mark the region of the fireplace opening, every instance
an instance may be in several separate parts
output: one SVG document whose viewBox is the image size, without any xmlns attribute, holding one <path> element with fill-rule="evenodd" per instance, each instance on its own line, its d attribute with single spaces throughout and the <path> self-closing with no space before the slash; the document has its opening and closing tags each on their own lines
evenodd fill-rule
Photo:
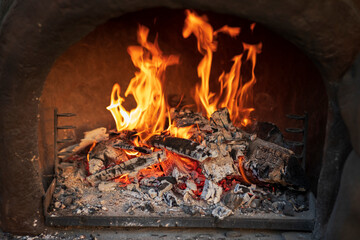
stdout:
<svg viewBox="0 0 360 240">
<path fill-rule="evenodd" d="M 110 92 L 114 84 L 119 83 L 122 96 L 137 69 L 127 52 L 128 46 L 138 45 L 137 32 L 141 25 L 149 29 L 148 41 L 153 43 L 156 38 L 164 55 L 174 54 L 179 57 L 178 64 L 167 68 L 164 74 L 164 94 L 170 107 L 186 105 L 192 107 L 193 112 L 184 108 L 175 114 L 190 115 L 195 119 L 196 105 L 194 100 L 196 84 L 200 83 L 197 66 L 204 56 L 196 48 L 196 39 L 193 35 L 185 39 L 182 35 L 186 15 L 183 10 L 151 9 L 128 14 L 110 20 L 97 28 L 62 54 L 54 64 L 46 80 L 40 101 L 40 122 L 39 127 L 40 163 L 44 173 L 43 182 L 45 187 L 51 186 L 58 196 L 61 190 L 50 184 L 55 167 L 56 160 L 54 156 L 54 107 L 63 112 L 76 113 L 75 117 L 59 119 L 59 125 L 76 125 L 75 131 L 71 128 L 59 132 L 59 138 L 72 138 L 79 142 L 85 132 L 100 127 L 105 127 L 109 130 L 115 129 L 115 123 L 111 115 L 106 109 L 110 102 Z M 249 141 L 253 141 L 262 124 L 274 123 L 284 135 L 286 139 L 301 141 L 302 136 L 284 130 L 290 127 L 298 129 L 304 128 L 303 121 L 289 119 L 285 115 L 293 113 L 308 116 L 306 163 L 306 174 L 310 182 L 310 189 L 315 191 L 321 164 L 322 152 L 324 141 L 327 110 L 327 95 L 320 75 L 309 59 L 293 45 L 259 24 L 232 16 L 199 11 L 200 15 L 206 14 L 215 31 L 225 25 L 239 28 L 238 36 L 234 37 L 219 33 L 217 37 L 217 49 L 214 51 L 210 79 L 210 89 L 214 92 L 220 92 L 218 78 L 223 72 L 230 72 L 232 68 L 232 58 L 238 54 L 246 54 L 245 43 L 253 46 L 261 44 L 261 48 L 256 55 L 256 66 L 254 72 L 256 76 L 256 83 L 251 91 L 253 92 L 251 104 L 245 107 L 255 109 L 245 118 L 254 122 L 247 126 L 238 124 L 248 136 Z M 164 139 L 151 138 L 153 145 L 165 151 L 175 150 L 175 154 L 183 153 L 176 149 L 178 142 L 166 146 Z M 252 76 L 250 63 L 243 58 L 242 77 L 248 83 Z M 243 176 L 238 182 L 228 188 L 242 188 L 248 179 L 242 175 L 252 178 L 251 174 L 240 174 L 244 169 L 238 167 L 239 174 Z M 137 107 L 134 98 L 128 97 L 124 103 L 126 110 Z M 50 206 L 52 210 L 68 208 L 63 202 L 55 201 Z M 219 119 L 228 119 L 226 110 L 218 108 Z M 116 177 L 124 188 L 126 176 Z M 77 211 L 83 215 L 82 209 L 76 208 L 69 211 L 73 213 Z M 227 126 L 221 126 L 229 131 L 241 132 Z M 71 143 L 59 144 L 59 148 L 69 146 Z M 69 196 L 62 201 L 74 202 Z M 242 162 L 237 155 L 237 167 Z M 252 191 L 253 189 L 246 187 L 241 191 Z M 102 171 L 101 167 L 90 174 Z M 233 179 L 229 178 L 222 184 L 226 184 Z M 86 150 L 91 152 L 89 144 Z M 146 153 L 146 147 L 140 145 Z M 200 193 L 193 198 L 200 198 Z M 199 184 L 206 185 L 205 180 Z M 156 159 L 161 156 L 157 152 Z M 219 213 L 225 214 L 220 208 Z M 87 180 L 92 182 L 88 175 Z M 168 195 L 169 202 L 172 196 Z M 252 193 L 251 197 L 257 195 Z"/>
</svg>

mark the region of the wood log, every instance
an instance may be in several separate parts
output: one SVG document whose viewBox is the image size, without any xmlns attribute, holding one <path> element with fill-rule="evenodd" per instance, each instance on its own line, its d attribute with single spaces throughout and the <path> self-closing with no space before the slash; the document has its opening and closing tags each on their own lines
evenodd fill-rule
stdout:
<svg viewBox="0 0 360 240">
<path fill-rule="evenodd" d="M 187 157 L 191 159 L 196 160 L 201 162 L 208 158 L 212 158 L 217 156 L 217 152 L 213 151 L 209 148 L 198 143 L 190 140 L 181 138 L 165 136 L 161 136 L 155 135 L 148 140 L 148 144 L 149 144 L 155 147 L 166 149 L 177 154 Z"/>
<path fill-rule="evenodd" d="M 248 177 L 253 178 L 263 183 L 278 184 L 284 186 L 291 187 L 297 190 L 306 190 L 309 186 L 305 173 L 299 162 L 292 151 L 275 144 L 257 138 L 257 139 L 249 143 L 249 151 L 242 163 Z"/>
<path fill-rule="evenodd" d="M 129 174 L 129 177 L 135 177 L 139 170 L 143 169 L 156 163 L 158 163 L 159 159 L 163 160 L 167 157 L 165 151 L 161 150 L 161 151 L 154 152 L 148 155 L 137 157 L 121 163 L 118 165 L 113 166 L 103 170 L 101 170 L 87 177 L 87 181 L 92 185 L 96 185 L 96 182 L 109 180 L 120 176 L 124 174 Z"/>
<path fill-rule="evenodd" d="M 235 129 L 235 128 L 230 118 L 230 116 L 229 112 L 227 108 L 222 108 L 216 111 L 211 115 L 211 119 L 215 125 L 222 127 L 229 131 L 234 131 Z"/>
</svg>

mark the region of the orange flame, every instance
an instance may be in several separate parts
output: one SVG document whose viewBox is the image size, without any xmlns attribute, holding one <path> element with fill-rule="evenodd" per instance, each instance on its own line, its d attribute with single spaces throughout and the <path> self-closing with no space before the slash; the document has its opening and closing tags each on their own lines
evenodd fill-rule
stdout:
<svg viewBox="0 0 360 240">
<path fill-rule="evenodd" d="M 134 179 L 133 178 L 129 178 L 128 174 L 124 174 L 119 177 L 113 180 L 116 181 L 114 182 L 121 183 L 119 186 L 120 187 L 124 187 L 132 183 Z"/>
<path fill-rule="evenodd" d="M 179 58 L 173 55 L 167 56 L 163 55 L 155 39 L 154 43 L 147 42 L 147 38 L 149 33 L 149 29 L 140 25 L 138 31 L 138 42 L 141 46 L 129 46 L 128 51 L 133 63 L 139 70 L 131 80 L 129 85 L 125 93 L 125 97 L 131 94 L 135 99 L 137 106 L 129 112 L 121 105 L 125 100 L 120 97 L 120 87 L 117 83 L 113 87 L 110 104 L 107 108 L 112 114 L 115 120 L 117 131 L 128 130 L 136 130 L 139 132 L 147 132 L 147 138 L 154 134 L 158 134 L 163 131 L 166 121 L 166 111 L 167 107 L 164 96 L 162 82 L 166 68 L 179 62 Z"/>
<path fill-rule="evenodd" d="M 252 77 L 250 81 L 244 84 L 240 75 L 241 66 L 241 62 L 243 54 L 238 55 L 233 58 L 234 63 L 229 73 L 222 73 L 219 78 L 220 86 L 220 93 L 216 95 L 215 93 L 210 92 L 209 85 L 210 74 L 213 54 L 217 47 L 217 43 L 213 38 L 220 32 L 228 34 L 232 37 L 236 37 L 240 32 L 240 28 L 234 28 L 226 25 L 218 30 L 214 31 L 205 16 L 199 16 L 195 13 L 188 10 L 186 12 L 187 16 L 183 30 L 183 37 L 186 38 L 192 34 L 196 35 L 198 51 L 204 56 L 198 66 L 198 75 L 201 79 L 201 85 L 197 84 L 195 90 L 195 100 L 198 106 L 202 106 L 209 118 L 213 112 L 222 107 L 227 107 L 233 120 L 236 125 L 240 124 L 245 125 L 251 123 L 250 114 L 254 109 L 245 107 L 245 104 L 249 104 L 252 96 L 251 91 L 253 86 L 256 82 L 254 71 L 256 63 L 256 54 L 261 53 L 261 43 L 256 45 L 244 44 L 244 51 L 248 51 L 247 57 L 252 63 Z"/>
<path fill-rule="evenodd" d="M 245 171 L 243 167 L 243 163 L 244 157 L 240 156 L 238 159 L 239 161 L 239 168 L 241 175 L 242 179 L 248 184 L 252 184 L 251 183 L 246 176 Z"/>
</svg>

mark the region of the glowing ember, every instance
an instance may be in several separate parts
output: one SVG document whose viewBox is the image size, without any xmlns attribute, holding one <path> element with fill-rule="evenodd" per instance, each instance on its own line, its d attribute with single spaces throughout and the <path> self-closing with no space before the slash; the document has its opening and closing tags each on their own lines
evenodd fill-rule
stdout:
<svg viewBox="0 0 360 240">
<path fill-rule="evenodd" d="M 139 46 L 129 46 L 128 51 L 133 63 L 138 69 L 125 92 L 125 97 L 132 95 L 136 102 L 136 107 L 128 112 L 123 105 L 125 99 L 120 96 L 121 89 L 119 85 L 115 84 L 112 91 L 110 104 L 107 108 L 112 114 L 115 120 L 117 131 L 135 130 L 140 137 L 133 140 L 133 145 L 137 147 L 144 146 L 145 142 L 153 135 L 167 134 L 179 138 L 191 139 L 193 131 L 200 131 L 198 124 L 179 128 L 175 125 L 170 116 L 169 108 L 165 100 L 163 86 L 165 80 L 164 72 L 168 66 L 178 64 L 179 58 L 173 55 L 164 56 L 155 39 L 154 44 L 148 41 L 149 29 L 140 25 L 137 34 Z M 251 124 L 250 114 L 254 109 L 247 106 L 252 105 L 252 89 L 256 81 L 255 73 L 256 57 L 261 51 L 262 43 L 254 45 L 243 43 L 244 52 L 233 57 L 233 65 L 228 73 L 223 72 L 219 78 L 219 90 L 217 94 L 210 91 L 210 78 L 213 53 L 217 48 L 216 36 L 222 32 L 234 38 L 240 34 L 240 27 L 230 27 L 226 25 L 214 31 L 206 16 L 198 16 L 194 11 L 186 10 L 186 18 L 182 34 L 185 39 L 193 34 L 197 39 L 197 47 L 203 58 L 197 68 L 201 83 L 196 85 L 194 98 L 198 109 L 203 109 L 208 119 L 217 109 L 228 108 L 233 122 L 238 126 Z M 189 159 L 167 151 L 166 160 L 153 165 L 138 172 L 138 180 L 149 177 L 169 176 L 175 167 L 184 174 L 197 180 L 197 189 L 194 193 L 200 196 L 205 179 L 198 162 Z M 251 61 L 251 79 L 245 82 L 240 74 L 243 61 Z M 127 156 L 131 159 L 142 155 L 138 150 L 123 149 Z M 239 158 L 239 167 L 244 182 L 249 183 L 244 173 L 241 160 Z M 124 175 L 115 180 L 128 185 L 128 177 Z M 200 135 L 194 137 L 200 144 L 202 140 Z M 253 31 L 255 23 L 249 27 Z"/>
<path fill-rule="evenodd" d="M 244 157 L 239 157 L 239 168 L 241 175 L 242 179 L 248 184 L 252 184 L 251 183 L 247 178 L 243 167 L 243 161 Z"/>
<path fill-rule="evenodd" d="M 122 175 L 119 177 L 113 180 L 116 181 L 114 182 L 120 183 L 119 187 L 124 187 L 132 183 L 134 179 L 135 178 L 129 178 L 128 174 L 123 174 L 125 175 Z"/>
</svg>

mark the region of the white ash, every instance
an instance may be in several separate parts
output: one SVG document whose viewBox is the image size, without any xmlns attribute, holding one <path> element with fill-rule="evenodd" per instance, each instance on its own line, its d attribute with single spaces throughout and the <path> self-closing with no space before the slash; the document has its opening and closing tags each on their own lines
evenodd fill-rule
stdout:
<svg viewBox="0 0 360 240">
<path fill-rule="evenodd" d="M 220 202 L 221 196 L 223 191 L 221 187 L 212 181 L 207 179 L 206 178 L 203 190 L 201 195 L 201 199 L 205 200 L 210 204 L 215 204 L 219 202 Z"/>
<path fill-rule="evenodd" d="M 218 185 L 221 180 L 233 175 L 239 175 L 239 171 L 233 162 L 240 157 L 246 157 L 249 145 L 249 141 L 253 141 L 257 138 L 256 134 L 248 134 L 239 129 L 234 127 L 228 117 L 227 109 L 222 109 L 213 115 L 212 122 L 206 119 L 198 113 L 194 113 L 188 110 L 184 111 L 172 111 L 171 116 L 175 126 L 180 127 L 196 124 L 190 131 L 192 141 L 202 142 L 197 146 L 200 152 L 208 148 L 212 157 L 202 160 L 200 166 L 206 178 L 203 188 L 198 189 L 199 181 L 196 177 L 196 172 L 183 173 L 175 166 L 170 176 L 174 182 L 157 178 L 144 178 L 139 182 L 132 183 L 124 188 L 117 187 L 118 184 L 109 180 L 101 182 L 98 187 L 88 186 L 84 180 L 85 176 L 85 171 L 83 167 L 78 171 L 79 164 L 64 164 L 60 172 L 59 181 L 54 194 L 51 208 L 52 214 L 56 215 L 69 211 L 76 215 L 104 215 L 109 216 L 117 212 L 125 214 L 140 216 L 170 216 L 174 214 L 180 214 L 180 210 L 187 214 L 204 216 L 209 215 L 222 219 L 234 213 L 239 214 L 248 214 L 270 212 L 282 215 L 285 206 L 284 201 L 287 206 L 287 214 L 292 214 L 291 210 L 296 211 L 302 211 L 307 208 L 307 201 L 300 197 L 287 195 L 283 192 L 272 193 L 270 189 L 255 186 L 236 185 L 230 191 L 226 192 Z M 91 145 L 95 141 L 112 143 L 102 149 L 92 156 L 89 163 L 90 173 L 99 171 L 107 160 L 115 162 L 121 158 L 122 148 L 134 149 L 127 139 L 128 133 L 120 133 L 117 140 L 112 141 L 103 129 L 99 129 L 87 135 L 87 139 Z M 79 190 L 75 191 L 71 186 L 74 182 Z M 187 189 L 179 188 L 178 184 L 185 184 Z M 229 203 L 234 199 L 242 204 L 234 204 Z M 194 193 L 202 190 L 200 197 Z M 96 163 L 96 157 L 103 158 Z"/>
<path fill-rule="evenodd" d="M 225 206 L 222 206 L 220 205 L 216 207 L 212 212 L 212 216 L 213 216 L 221 220 L 222 220 L 227 217 L 231 215 L 232 213 L 233 215 L 233 211 Z"/>
<path fill-rule="evenodd" d="M 103 192 L 110 191 L 114 191 L 118 185 L 118 183 L 114 182 L 100 182 L 98 186 L 99 191 Z"/>
<path fill-rule="evenodd" d="M 103 168 L 104 168 L 104 162 L 102 160 L 95 158 L 93 158 L 89 160 L 89 171 L 92 175 L 93 174 L 99 171 Z"/>
</svg>

